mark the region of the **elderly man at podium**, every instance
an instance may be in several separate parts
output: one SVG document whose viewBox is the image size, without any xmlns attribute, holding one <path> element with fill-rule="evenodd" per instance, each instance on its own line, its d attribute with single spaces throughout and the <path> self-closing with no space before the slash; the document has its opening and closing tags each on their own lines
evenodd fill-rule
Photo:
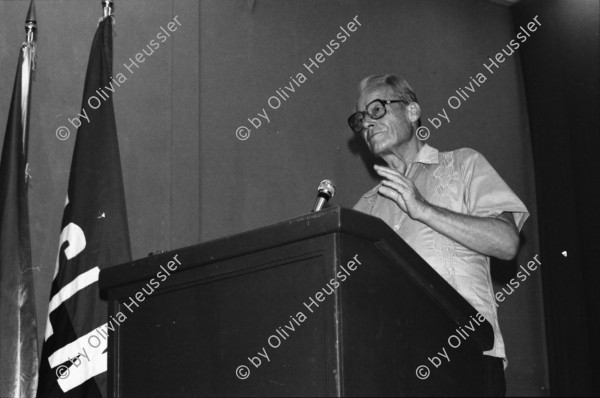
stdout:
<svg viewBox="0 0 600 398">
<path fill-rule="evenodd" d="M 494 330 L 494 347 L 485 353 L 484 362 L 490 385 L 486 389 L 493 395 L 504 396 L 506 389 L 504 370 L 506 362 L 504 345 L 498 322 L 490 269 L 490 255 L 505 260 L 515 258 L 519 244 L 519 231 L 529 215 L 525 206 L 481 154 L 472 149 L 463 148 L 443 153 L 423 142 L 417 135 L 421 111 L 415 94 L 407 81 L 397 75 L 378 75 L 365 78 L 360 82 L 357 111 L 347 120 L 352 130 L 363 138 L 373 155 L 384 160 L 388 167 L 375 165 L 375 170 L 382 178 L 382 182 L 366 193 L 355 206 L 356 210 L 381 218 L 476 309 L 490 322 Z"/>
</svg>

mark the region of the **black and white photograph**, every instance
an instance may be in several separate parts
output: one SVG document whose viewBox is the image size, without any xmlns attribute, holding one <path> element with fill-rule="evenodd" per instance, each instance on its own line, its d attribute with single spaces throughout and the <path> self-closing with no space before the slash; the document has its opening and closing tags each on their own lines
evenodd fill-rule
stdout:
<svg viewBox="0 0 600 398">
<path fill-rule="evenodd" d="M 594 165 L 600 143 L 600 0 L 0 0 L 0 398 L 85 398 L 431 396 L 555 397 L 600 396 L 600 213 L 599 167 Z"/>
</svg>

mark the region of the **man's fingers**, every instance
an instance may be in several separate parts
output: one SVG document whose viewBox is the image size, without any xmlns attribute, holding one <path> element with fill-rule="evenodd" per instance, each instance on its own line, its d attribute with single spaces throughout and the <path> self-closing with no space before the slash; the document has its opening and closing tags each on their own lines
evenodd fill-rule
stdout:
<svg viewBox="0 0 600 398">
<path fill-rule="evenodd" d="M 382 180 L 382 185 L 384 185 L 393 189 L 401 193 L 407 189 L 408 189 L 408 185 L 404 182 L 402 181 L 396 182 L 388 180 Z"/>
<path fill-rule="evenodd" d="M 382 174 L 383 173 L 387 175 L 400 176 L 400 172 L 399 174 L 396 170 L 394 170 L 388 167 L 378 166 L 380 165 L 375 165 L 374 168 L 379 174 Z"/>
<path fill-rule="evenodd" d="M 395 190 L 391 188 L 383 186 L 379 186 L 381 187 L 378 189 L 379 193 L 395 202 L 398 202 L 398 199 L 401 199 L 401 195 Z"/>
<path fill-rule="evenodd" d="M 405 202 L 403 198 L 398 192 L 398 191 L 386 186 L 381 186 L 378 188 L 378 192 L 382 194 L 384 196 L 390 199 L 398 204 L 402 210 L 406 212 L 407 210 Z"/>
<path fill-rule="evenodd" d="M 401 181 L 405 182 L 409 179 L 396 171 L 388 168 L 386 168 L 379 166 L 375 166 L 375 171 L 381 176 L 389 179 L 393 181 L 399 182 Z"/>
</svg>

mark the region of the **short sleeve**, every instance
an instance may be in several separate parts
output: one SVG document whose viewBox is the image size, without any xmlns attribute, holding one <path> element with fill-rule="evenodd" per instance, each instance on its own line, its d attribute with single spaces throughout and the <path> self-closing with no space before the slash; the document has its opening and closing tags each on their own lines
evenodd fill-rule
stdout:
<svg viewBox="0 0 600 398">
<path fill-rule="evenodd" d="M 526 207 L 488 162 L 483 155 L 473 150 L 468 150 L 464 164 L 464 173 L 466 185 L 465 196 L 465 200 L 469 215 L 484 217 L 496 216 L 504 212 L 509 212 L 513 214 L 514 220 L 519 232 L 525 222 L 530 215 Z"/>
</svg>

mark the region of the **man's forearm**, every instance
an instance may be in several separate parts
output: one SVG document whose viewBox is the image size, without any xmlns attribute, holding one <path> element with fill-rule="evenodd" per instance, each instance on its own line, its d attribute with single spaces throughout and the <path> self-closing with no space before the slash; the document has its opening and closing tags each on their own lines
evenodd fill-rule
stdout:
<svg viewBox="0 0 600 398">
<path fill-rule="evenodd" d="M 461 214 L 431 204 L 420 194 L 413 181 L 393 169 L 375 165 L 375 171 L 384 178 L 378 192 L 393 201 L 413 219 L 423 222 L 434 230 L 476 252 L 506 260 L 514 258 L 518 249 L 519 239 L 518 231 L 511 214 L 503 213 L 496 217 L 480 217 Z"/>
<path fill-rule="evenodd" d="M 519 239 L 518 231 L 514 223 L 508 218 L 513 216 L 504 214 L 500 217 L 478 217 L 458 213 L 430 204 L 420 220 L 434 230 L 476 252 L 504 260 L 509 260 L 515 257 L 518 249 Z"/>
</svg>

